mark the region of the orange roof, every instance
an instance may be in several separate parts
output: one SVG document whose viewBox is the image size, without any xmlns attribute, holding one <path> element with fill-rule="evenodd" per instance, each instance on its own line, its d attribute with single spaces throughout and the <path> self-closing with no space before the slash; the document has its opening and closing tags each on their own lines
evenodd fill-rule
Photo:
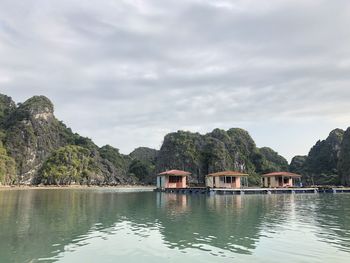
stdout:
<svg viewBox="0 0 350 263">
<path fill-rule="evenodd" d="M 160 175 L 167 175 L 182 176 L 187 176 L 191 174 L 191 173 L 185 171 L 179 170 L 170 170 L 157 174 Z"/>
<path fill-rule="evenodd" d="M 270 173 L 264 174 L 262 176 L 264 177 L 279 176 L 296 177 L 301 177 L 301 175 L 293 173 L 287 172 L 274 172 Z"/>
<path fill-rule="evenodd" d="M 209 176 L 233 176 L 237 177 L 242 176 L 248 176 L 248 174 L 243 173 L 236 171 L 220 171 L 222 172 L 213 173 L 206 175 Z"/>
</svg>

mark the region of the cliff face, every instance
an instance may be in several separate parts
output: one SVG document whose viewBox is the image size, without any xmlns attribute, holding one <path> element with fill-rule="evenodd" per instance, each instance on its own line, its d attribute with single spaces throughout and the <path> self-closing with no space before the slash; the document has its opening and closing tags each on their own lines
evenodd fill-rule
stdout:
<svg viewBox="0 0 350 263">
<path fill-rule="evenodd" d="M 1 94 L 0 95 L 0 129 L 2 129 L 7 118 L 11 113 L 11 112 L 15 110 L 16 106 L 15 102 L 13 101 L 11 97 Z"/>
<path fill-rule="evenodd" d="M 146 147 L 139 147 L 135 149 L 135 150 L 131 152 L 129 156 L 133 159 L 136 159 L 143 162 L 148 163 L 152 163 L 154 164 L 158 155 L 158 150 Z"/>
<path fill-rule="evenodd" d="M 0 184 L 11 184 L 15 183 L 28 184 L 32 183 L 61 184 L 79 183 L 86 184 L 132 184 L 139 183 L 154 184 L 156 173 L 169 169 L 178 169 L 191 171 L 190 182 L 195 183 L 203 183 L 206 174 L 223 170 L 236 170 L 250 173 L 250 183 L 256 185 L 260 183 L 259 174 L 276 171 L 284 171 L 289 170 L 303 175 L 303 180 L 306 185 L 317 184 L 339 184 L 350 185 L 350 128 L 345 132 L 340 129 L 333 130 L 325 140 L 317 142 L 307 156 L 297 156 L 293 158 L 289 168 L 287 161 L 275 151 L 266 147 L 258 148 L 248 132 L 242 129 L 236 128 L 225 130 L 216 129 L 206 135 L 182 131 L 171 133 L 165 136 L 164 141 L 159 151 L 144 147 L 137 148 L 129 155 L 120 154 L 118 149 L 108 145 L 100 148 L 91 140 L 74 133 L 54 116 L 54 107 L 50 100 L 43 96 L 35 96 L 18 105 L 8 96 L 0 94 Z"/>
<path fill-rule="evenodd" d="M 5 185 L 12 184 L 16 179 L 16 164 L 14 159 L 8 155 L 6 149 L 5 149 L 0 140 L 0 185 L 4 184 Z"/>
<path fill-rule="evenodd" d="M 156 180 L 156 171 L 155 167 L 159 152 L 157 150 L 146 147 L 137 147 L 134 151 L 130 153 L 129 157 L 131 161 L 128 170 L 128 174 L 131 176 L 135 176 L 141 183 L 148 184 L 155 184 Z"/>
<path fill-rule="evenodd" d="M 260 184 L 260 177 L 256 174 L 266 171 L 271 171 L 288 170 L 288 164 L 286 160 L 275 152 L 268 148 L 258 149 L 247 131 L 238 128 L 234 128 L 227 131 L 216 129 L 210 133 L 203 135 L 195 133 L 180 131 L 166 135 L 162 146 L 158 154 L 156 165 L 156 171 L 158 172 L 170 169 L 179 169 L 191 172 L 190 182 L 195 183 L 204 183 L 205 174 L 225 170 L 236 170 L 244 172 L 248 172 L 252 175 L 249 181 L 254 184 Z"/>
<path fill-rule="evenodd" d="M 259 149 L 257 154 L 261 154 L 263 158 L 259 159 L 259 163 L 255 162 L 257 169 L 258 172 L 262 174 L 267 173 L 278 171 L 288 171 L 289 169 L 289 165 L 287 160 L 272 149 L 268 147 L 264 147 Z"/>
<path fill-rule="evenodd" d="M 3 151 L 0 147 L 0 180 L 5 184 L 14 183 L 29 184 L 33 183 L 62 184 L 78 183 L 91 184 L 117 184 L 136 183 L 127 173 L 127 158 L 119 153 L 117 149 L 111 149 L 106 146 L 100 149 L 89 139 L 74 133 L 61 122 L 54 117 L 54 107 L 50 100 L 43 96 L 36 96 L 29 99 L 22 104 L 16 105 L 8 96 L 0 95 L 0 142 L 4 144 Z M 108 155 L 110 151 L 115 151 L 114 155 Z"/>
<path fill-rule="evenodd" d="M 298 156 L 300 155 L 293 157 L 290 164 L 289 168 L 291 172 L 298 174 L 305 175 L 305 165 L 307 158 L 307 156 Z"/>
<path fill-rule="evenodd" d="M 350 126 L 345 132 L 343 138 L 343 140 L 341 145 L 341 149 L 339 153 L 338 168 L 341 183 L 344 185 L 350 186 Z"/>
<path fill-rule="evenodd" d="M 122 166 L 117 166 L 107 159 L 102 157 L 94 151 L 90 149 L 75 145 L 69 145 L 60 148 L 52 153 L 48 159 L 44 162 L 36 177 L 35 176 L 36 183 L 52 184 L 59 185 L 68 185 L 73 183 L 77 184 L 96 185 L 109 185 L 130 184 L 134 183 L 131 177 L 127 177 L 125 171 Z"/>
<path fill-rule="evenodd" d="M 329 135 L 326 139 L 321 141 L 317 141 L 315 145 L 311 149 L 307 156 L 297 156 L 293 158 L 289 169 L 293 172 L 299 173 L 303 175 L 302 180 L 307 185 L 337 184 L 341 183 L 340 182 L 338 167 L 339 159 L 341 151 L 343 147 L 342 144 L 344 135 L 344 131 L 340 129 L 336 129 L 331 131 Z"/>
<path fill-rule="evenodd" d="M 52 104 L 47 98 L 40 96 L 34 97 L 21 104 L 8 115 L 5 125 L 6 135 L 4 141 L 5 146 L 8 150 L 9 154 L 15 159 L 17 168 L 18 180 L 22 183 L 31 183 L 32 180 L 37 173 L 44 160 L 56 149 L 67 144 L 67 138 L 64 136 L 66 128 L 54 117 Z"/>
<path fill-rule="evenodd" d="M 157 159 L 156 168 L 157 173 L 165 170 L 172 169 L 176 169 L 185 170 L 190 172 L 193 174 L 190 178 L 191 181 L 199 181 L 198 175 L 202 174 L 200 163 L 200 149 L 202 146 L 202 137 L 200 134 L 187 132 L 179 131 L 180 132 L 167 134 L 162 145 Z"/>
</svg>

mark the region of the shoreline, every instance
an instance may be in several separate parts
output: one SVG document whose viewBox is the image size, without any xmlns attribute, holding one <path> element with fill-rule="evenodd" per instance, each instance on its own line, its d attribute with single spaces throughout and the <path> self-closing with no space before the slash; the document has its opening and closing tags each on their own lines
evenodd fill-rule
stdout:
<svg viewBox="0 0 350 263">
<path fill-rule="evenodd" d="M 54 186 L 47 185 L 47 186 L 41 185 L 43 186 L 23 185 L 15 185 L 11 186 L 7 185 L 0 185 L 0 191 L 5 190 L 32 190 L 36 189 L 41 190 L 52 190 L 73 189 L 78 189 L 85 190 L 90 189 L 94 190 L 99 189 L 108 189 L 129 190 L 153 190 L 157 187 L 155 186 L 133 185 L 122 185 L 110 186 L 106 185 L 102 186 L 92 185 L 93 186 L 81 185 L 74 185 Z"/>
</svg>

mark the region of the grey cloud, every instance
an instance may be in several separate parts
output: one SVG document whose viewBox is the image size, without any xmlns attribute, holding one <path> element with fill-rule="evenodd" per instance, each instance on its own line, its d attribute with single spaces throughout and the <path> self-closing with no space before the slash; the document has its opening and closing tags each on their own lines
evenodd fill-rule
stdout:
<svg viewBox="0 0 350 263">
<path fill-rule="evenodd" d="M 307 122 L 300 130 L 300 135 L 308 134 L 305 145 L 296 152 L 292 140 L 289 151 L 277 135 L 276 149 L 289 158 L 295 154 L 305 154 L 313 141 L 324 135 L 323 131 L 312 136 L 304 130 L 323 122 L 325 129 L 348 126 L 350 122 L 349 105 L 350 36 L 348 26 L 350 18 L 350 5 L 348 1 L 322 1 L 294 0 L 286 1 L 264 0 L 246 1 L 212 0 L 94 1 L 45 1 L 41 0 L 27 1 L 0 0 L 0 91 L 8 94 L 21 101 L 35 94 L 43 94 L 51 98 L 56 105 L 57 116 L 77 131 L 96 140 L 99 144 L 110 143 L 126 152 L 139 145 L 159 147 L 163 136 L 167 132 L 179 129 L 189 129 L 205 132 L 215 127 L 225 128 L 242 125 L 248 128 L 257 136 L 259 146 L 271 141 L 266 129 L 279 127 L 270 133 L 284 133 L 295 139 L 295 129 L 281 128 L 280 123 L 295 125 Z"/>
</svg>

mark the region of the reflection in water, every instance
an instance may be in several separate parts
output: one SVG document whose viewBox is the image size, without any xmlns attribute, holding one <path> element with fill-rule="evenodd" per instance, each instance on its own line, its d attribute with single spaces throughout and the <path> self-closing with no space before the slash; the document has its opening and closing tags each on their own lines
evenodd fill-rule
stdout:
<svg viewBox="0 0 350 263">
<path fill-rule="evenodd" d="M 55 190 L 0 191 L 0 248 L 1 262 L 35 262 L 40 260 L 70 262 L 94 262 L 94 258 L 102 262 L 115 262 L 116 258 L 136 262 L 135 257 L 141 256 L 145 262 L 155 262 L 178 258 L 188 262 L 212 262 L 213 258 L 218 262 L 230 262 L 231 257 L 239 258 L 241 262 L 257 259 L 261 261 L 272 262 L 281 256 L 287 256 L 297 262 L 306 261 L 311 254 L 315 262 L 326 257 L 333 262 L 342 260 L 345 254 L 350 256 L 350 195 L 345 194 L 333 195 L 250 195 L 243 196 L 221 195 L 212 196 L 157 193 L 118 193 L 112 190 L 76 190 L 64 189 Z M 337 258 L 330 258 L 330 251 L 337 252 Z"/>
<path fill-rule="evenodd" d="M 207 245 L 213 246 L 225 250 L 241 253 L 250 253 L 249 249 L 255 249 L 254 245 L 259 236 L 259 226 L 263 217 L 262 214 L 261 203 L 253 207 L 249 204 L 249 200 L 243 204 L 242 196 L 219 196 L 204 198 L 201 196 L 190 196 L 190 201 L 186 195 L 181 195 L 158 193 L 158 197 L 162 202 L 162 212 L 159 216 L 159 220 L 163 227 L 161 232 L 167 245 L 172 248 L 175 247 L 186 248 L 190 247 L 208 250 Z M 245 204 L 245 209 L 241 208 Z"/>
<path fill-rule="evenodd" d="M 324 195 L 322 199 L 318 200 L 316 207 L 315 205 L 314 215 L 315 221 L 319 224 L 322 229 L 318 235 L 321 241 L 331 244 L 340 249 L 347 252 L 350 252 L 350 198 L 342 198 L 341 196 L 333 195 Z"/>
<path fill-rule="evenodd" d="M 252 254 L 261 236 L 267 233 L 274 233 L 280 230 L 281 226 L 292 216 L 294 210 L 293 201 L 295 196 L 289 195 L 274 195 L 268 196 L 264 195 L 258 196 L 220 195 L 205 197 L 198 195 L 192 196 L 158 193 L 158 198 L 161 202 L 163 210 L 159 217 L 160 222 L 163 227 L 161 231 L 167 244 L 171 247 L 189 248 L 189 247 L 209 250 L 207 245 L 221 249 L 220 253 L 227 251 L 242 254 Z"/>
</svg>

